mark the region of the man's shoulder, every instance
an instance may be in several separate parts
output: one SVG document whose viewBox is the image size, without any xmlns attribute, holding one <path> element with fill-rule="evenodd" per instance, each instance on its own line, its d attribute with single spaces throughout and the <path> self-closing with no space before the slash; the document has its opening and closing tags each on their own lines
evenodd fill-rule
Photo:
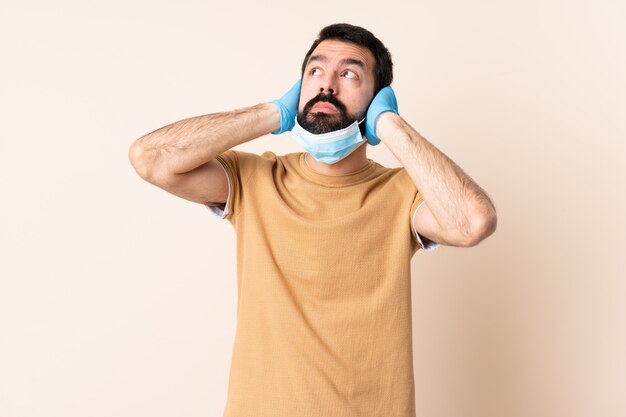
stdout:
<svg viewBox="0 0 626 417">
<path fill-rule="evenodd" d="M 293 152 L 287 153 L 280 155 L 278 155 L 271 151 L 267 150 L 260 155 L 260 156 L 267 159 L 272 160 L 296 161 L 298 160 L 303 153 L 304 152 Z"/>
<path fill-rule="evenodd" d="M 248 169 L 252 168 L 255 170 L 260 167 L 264 167 L 270 170 L 274 168 L 274 166 L 279 165 L 292 167 L 297 166 L 299 158 L 302 152 L 296 152 L 279 155 L 271 151 L 267 150 L 260 153 L 235 149 L 230 149 L 220 154 L 221 158 L 243 169 Z"/>
<path fill-rule="evenodd" d="M 278 155 L 273 152 L 269 150 L 264 151 L 260 154 L 255 152 L 246 151 L 238 149 L 230 149 L 226 151 L 225 150 L 224 154 L 229 153 L 235 155 L 239 158 L 246 159 L 262 159 L 266 160 L 275 161 L 280 159 L 289 160 L 297 160 L 302 152 L 296 152 Z"/>
</svg>

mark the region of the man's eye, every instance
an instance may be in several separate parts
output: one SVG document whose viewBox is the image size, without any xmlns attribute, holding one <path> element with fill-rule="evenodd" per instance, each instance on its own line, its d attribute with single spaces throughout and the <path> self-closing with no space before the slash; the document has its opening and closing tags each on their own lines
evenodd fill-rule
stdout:
<svg viewBox="0 0 626 417">
<path fill-rule="evenodd" d="M 310 70 L 309 73 L 311 75 L 315 75 L 314 73 L 315 71 L 319 71 L 319 69 L 318 68 L 314 68 Z"/>
<path fill-rule="evenodd" d="M 347 70 L 343 73 L 347 75 L 347 78 L 352 78 L 350 79 L 357 78 L 356 73 L 350 70 Z"/>
</svg>

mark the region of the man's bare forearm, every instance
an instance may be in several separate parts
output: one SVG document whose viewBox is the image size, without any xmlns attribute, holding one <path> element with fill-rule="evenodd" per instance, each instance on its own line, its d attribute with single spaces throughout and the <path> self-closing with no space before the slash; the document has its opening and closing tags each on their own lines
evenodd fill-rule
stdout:
<svg viewBox="0 0 626 417">
<path fill-rule="evenodd" d="M 454 231 L 460 236 L 470 236 L 473 230 L 480 229 L 483 224 L 489 224 L 490 233 L 495 226 L 495 208 L 485 191 L 472 180 L 459 166 L 423 137 L 409 124 L 400 116 L 391 112 L 382 113 L 378 120 L 377 132 L 385 143 L 402 164 L 413 181 L 422 194 L 424 201 L 438 222 L 445 230 Z"/>
<path fill-rule="evenodd" d="M 278 109 L 273 103 L 262 103 L 257 105 L 225 112 L 208 114 L 184 119 L 161 128 L 143 136 L 135 141 L 131 147 L 131 155 L 135 154 L 134 163 L 142 165 L 144 172 L 165 172 L 170 175 L 186 173 L 206 163 L 225 151 L 237 145 L 252 140 L 280 129 L 280 114 Z"/>
</svg>

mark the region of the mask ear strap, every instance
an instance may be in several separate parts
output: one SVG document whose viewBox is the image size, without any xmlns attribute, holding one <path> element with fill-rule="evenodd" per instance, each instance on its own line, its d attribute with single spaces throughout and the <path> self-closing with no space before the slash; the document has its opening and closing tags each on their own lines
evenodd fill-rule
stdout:
<svg viewBox="0 0 626 417">
<path fill-rule="evenodd" d="M 365 117 L 360 121 L 358 122 L 359 126 L 364 120 L 365 122 L 366 117 Z"/>
</svg>

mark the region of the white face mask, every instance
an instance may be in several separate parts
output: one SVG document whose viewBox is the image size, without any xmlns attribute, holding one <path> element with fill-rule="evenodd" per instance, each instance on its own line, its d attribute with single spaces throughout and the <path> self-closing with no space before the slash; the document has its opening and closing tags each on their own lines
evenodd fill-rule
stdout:
<svg viewBox="0 0 626 417">
<path fill-rule="evenodd" d="M 366 141 L 361 134 L 359 126 L 365 119 L 365 118 L 359 122 L 356 121 L 348 127 L 323 134 L 315 134 L 308 131 L 300 126 L 296 118 L 295 125 L 291 132 L 292 137 L 309 153 L 318 161 L 328 164 L 332 164 L 346 157 Z"/>
</svg>

